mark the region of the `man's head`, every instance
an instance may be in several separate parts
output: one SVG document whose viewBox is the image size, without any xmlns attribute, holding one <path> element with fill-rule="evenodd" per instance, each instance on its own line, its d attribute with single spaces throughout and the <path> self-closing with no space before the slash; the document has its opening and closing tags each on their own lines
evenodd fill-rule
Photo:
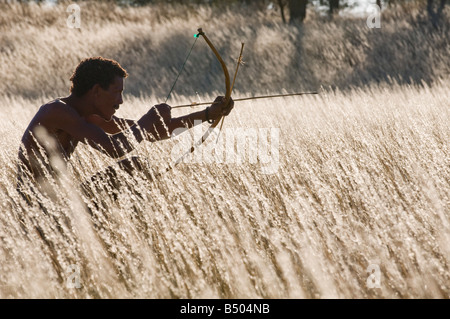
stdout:
<svg viewBox="0 0 450 319">
<path fill-rule="evenodd" d="M 119 63 L 113 60 L 100 57 L 94 57 L 83 60 L 79 63 L 70 79 L 72 82 L 71 93 L 79 97 L 81 97 L 89 93 L 92 97 L 95 108 L 95 112 L 106 120 L 110 120 L 112 116 L 122 102 L 123 81 L 128 75 L 126 71 L 121 67 Z"/>
<path fill-rule="evenodd" d="M 116 76 L 123 78 L 126 78 L 128 75 L 125 69 L 122 68 L 118 62 L 111 59 L 107 59 L 100 57 L 93 57 L 82 60 L 76 68 L 70 79 L 72 86 L 70 90 L 72 93 L 79 97 L 83 96 L 85 94 L 96 84 L 97 84 L 106 91 L 110 84 L 114 82 Z"/>
</svg>

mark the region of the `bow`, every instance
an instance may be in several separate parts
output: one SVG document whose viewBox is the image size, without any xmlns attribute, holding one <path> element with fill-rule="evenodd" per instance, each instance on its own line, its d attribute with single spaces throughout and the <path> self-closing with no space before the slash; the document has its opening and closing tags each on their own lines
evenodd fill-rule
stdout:
<svg viewBox="0 0 450 319">
<path fill-rule="evenodd" d="M 201 27 L 200 29 L 199 27 L 197 37 L 201 35 L 204 39 L 213 52 L 220 64 L 223 70 L 225 79 L 225 105 L 230 101 L 232 89 L 230 82 L 230 78 L 228 70 L 225 63 L 216 49 L 209 39 L 203 31 Z M 223 118 L 223 114 L 216 119 L 214 121 L 209 128 L 202 137 L 191 149 L 189 153 L 192 153 L 196 147 L 200 146 L 208 137 L 213 130 Z"/>
<path fill-rule="evenodd" d="M 230 78 L 228 70 L 225 63 L 220 55 L 214 46 L 206 35 L 200 27 L 196 36 L 197 39 L 201 35 L 213 52 L 217 59 L 221 65 L 224 73 L 225 81 L 225 102 L 226 104 L 230 101 L 232 89 L 230 82 Z M 205 142 L 209 135 L 224 117 L 223 114 L 216 119 L 214 121 L 208 129 L 204 134 L 199 141 L 198 141 L 184 154 L 177 160 L 171 165 L 169 167 L 166 171 L 168 171 L 178 164 L 187 156 L 195 151 L 195 149 Z M 241 56 L 238 62 L 238 66 L 241 60 L 242 56 L 242 48 L 241 51 Z M 233 85 L 237 72 L 237 68 L 236 73 L 233 80 Z"/>
</svg>

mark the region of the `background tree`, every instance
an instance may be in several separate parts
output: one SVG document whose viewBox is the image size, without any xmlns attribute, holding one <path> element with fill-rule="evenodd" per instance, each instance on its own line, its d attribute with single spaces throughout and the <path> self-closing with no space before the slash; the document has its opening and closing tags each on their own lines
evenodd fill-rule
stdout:
<svg viewBox="0 0 450 319">
<path fill-rule="evenodd" d="M 286 20 L 284 12 L 284 8 L 286 4 L 287 3 L 283 0 L 279 0 L 277 1 L 280 8 L 281 16 L 283 22 L 286 23 Z"/>
<path fill-rule="evenodd" d="M 309 0 L 289 0 L 290 21 L 288 21 L 292 24 L 293 23 L 300 22 L 301 24 L 306 17 L 306 9 L 308 1 Z"/>
<path fill-rule="evenodd" d="M 289 23 L 302 23 L 303 21 L 306 17 L 306 11 L 308 0 L 288 0 L 287 3 L 289 10 Z M 286 23 L 286 18 L 284 13 L 284 9 L 286 5 L 286 1 L 282 0 L 278 0 L 278 4 L 280 8 L 282 20 Z"/>
<path fill-rule="evenodd" d="M 332 15 L 338 12 L 339 8 L 339 0 L 329 0 L 329 11 L 330 15 Z"/>
<path fill-rule="evenodd" d="M 436 29 L 437 27 L 442 14 L 442 12 L 446 3 L 446 0 L 440 0 L 440 1 L 439 4 L 435 5 L 433 4 L 436 2 L 432 0 L 427 0 L 427 11 L 432 24 Z M 439 0 L 436 1 L 437 3 Z"/>
</svg>

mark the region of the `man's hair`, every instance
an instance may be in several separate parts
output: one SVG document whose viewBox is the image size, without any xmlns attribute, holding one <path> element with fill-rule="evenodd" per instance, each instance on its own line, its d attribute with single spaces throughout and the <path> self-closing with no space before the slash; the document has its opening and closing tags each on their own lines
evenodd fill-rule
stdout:
<svg viewBox="0 0 450 319">
<path fill-rule="evenodd" d="M 126 70 L 122 68 L 118 62 L 114 60 L 101 57 L 93 57 L 82 60 L 76 68 L 70 79 L 72 83 L 70 91 L 77 96 L 82 96 L 90 90 L 95 84 L 99 84 L 102 89 L 108 89 L 109 85 L 113 83 L 115 76 L 119 76 L 125 79 L 128 75 Z"/>
</svg>

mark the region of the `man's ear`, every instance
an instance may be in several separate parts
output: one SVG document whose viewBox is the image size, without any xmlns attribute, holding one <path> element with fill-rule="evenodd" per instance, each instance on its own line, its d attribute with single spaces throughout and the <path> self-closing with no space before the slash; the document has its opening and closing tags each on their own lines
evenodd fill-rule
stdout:
<svg viewBox="0 0 450 319">
<path fill-rule="evenodd" d="M 101 88 L 100 84 L 95 84 L 91 89 L 91 90 L 93 94 L 93 96 L 97 97 L 99 94 Z"/>
</svg>

